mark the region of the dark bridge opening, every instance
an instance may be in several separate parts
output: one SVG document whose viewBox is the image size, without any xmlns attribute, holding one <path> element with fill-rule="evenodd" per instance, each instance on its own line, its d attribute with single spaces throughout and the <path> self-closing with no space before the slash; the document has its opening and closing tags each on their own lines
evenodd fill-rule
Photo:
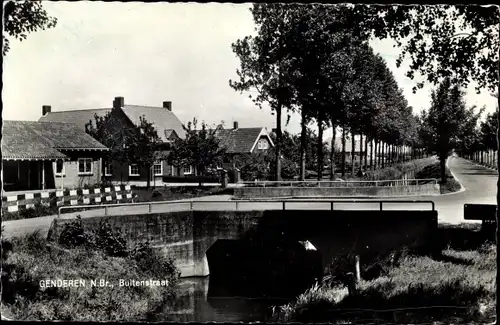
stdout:
<svg viewBox="0 0 500 325">
<path fill-rule="evenodd" d="M 322 260 L 319 252 L 312 249 L 310 245 L 295 241 L 280 241 L 257 239 L 244 239 L 242 240 L 219 240 L 212 245 L 206 253 L 210 271 L 210 279 L 208 293 L 208 297 L 221 297 L 240 296 L 258 298 L 281 298 L 285 299 L 294 297 L 303 292 L 322 276 Z"/>
</svg>

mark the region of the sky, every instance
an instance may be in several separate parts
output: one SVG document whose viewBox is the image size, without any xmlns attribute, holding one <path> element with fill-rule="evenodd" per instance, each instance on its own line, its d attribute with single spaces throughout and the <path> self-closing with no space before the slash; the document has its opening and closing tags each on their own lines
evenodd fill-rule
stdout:
<svg viewBox="0 0 500 325">
<path fill-rule="evenodd" d="M 3 62 L 3 118 L 9 120 L 37 120 L 41 115 L 42 105 L 52 105 L 52 111 L 112 107 L 113 99 L 118 96 L 124 97 L 126 104 L 153 106 L 161 106 L 163 101 L 172 101 L 172 110 L 184 124 L 196 117 L 210 124 L 225 122 L 226 127 L 231 127 L 234 121 L 238 121 L 240 127 L 264 126 L 270 129 L 276 127 L 275 118 L 267 108 L 260 109 L 249 99 L 248 94 L 236 92 L 229 85 L 229 80 L 237 78 L 236 71 L 239 66 L 239 61 L 231 49 L 231 44 L 238 39 L 255 33 L 249 4 L 146 3 L 134 2 L 127 3 L 113 2 L 47 2 L 43 4 L 49 15 L 57 17 L 58 23 L 55 28 L 30 34 L 24 42 L 11 39 L 11 48 Z M 404 75 L 409 62 L 397 69 L 395 62 L 399 52 L 391 39 L 371 41 L 374 50 L 385 58 L 398 83 L 415 112 L 428 108 L 431 88 L 426 86 L 413 95 L 412 88 L 422 77 L 411 80 Z M 472 84 L 467 91 L 466 98 L 468 105 L 486 106 L 486 112 L 493 112 L 496 106 L 496 100 L 486 92 L 477 95 Z M 300 117 L 293 115 L 286 129 L 294 134 L 300 132 Z M 325 137 L 331 136 L 331 130 L 326 130 Z"/>
</svg>

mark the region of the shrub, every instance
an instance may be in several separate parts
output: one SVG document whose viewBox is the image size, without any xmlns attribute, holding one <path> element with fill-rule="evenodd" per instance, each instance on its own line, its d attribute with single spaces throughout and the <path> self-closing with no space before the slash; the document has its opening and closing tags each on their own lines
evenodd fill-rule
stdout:
<svg viewBox="0 0 500 325">
<path fill-rule="evenodd" d="M 324 322 L 334 319 L 356 322 L 364 318 L 379 319 L 384 322 L 408 323 L 436 321 L 436 316 L 446 323 L 468 323 L 489 321 L 489 315 L 495 304 L 496 246 L 491 244 L 474 251 L 464 251 L 444 250 L 441 260 L 434 260 L 426 256 L 407 255 L 403 254 L 399 257 L 400 261 L 388 266 L 385 273 L 371 280 L 361 280 L 355 294 L 348 295 L 344 285 L 317 285 L 298 297 L 295 301 L 279 308 L 275 313 L 275 317 L 281 321 L 293 321 Z M 436 306 L 456 306 L 456 308 L 433 308 Z M 405 313 L 389 311 L 405 309 Z M 354 309 L 357 313 L 347 312 Z"/>
<path fill-rule="evenodd" d="M 58 243 L 65 247 L 72 248 L 85 246 L 90 249 L 95 249 L 100 250 L 111 256 L 127 256 L 127 243 L 119 228 L 114 228 L 105 220 L 101 220 L 97 228 L 92 231 L 88 232 L 85 231 L 81 217 L 77 215 L 77 220 L 64 224 L 63 229 L 58 239 Z"/>
<path fill-rule="evenodd" d="M 169 276 L 169 281 L 176 283 L 178 278 L 180 277 L 180 273 L 176 267 L 173 258 L 159 254 L 150 246 L 149 242 L 144 242 L 146 243 L 138 244 L 130 253 L 130 257 L 134 259 L 140 271 L 154 278 L 160 279 L 165 278 L 165 274 Z"/>
<path fill-rule="evenodd" d="M 173 261 L 169 260 L 171 266 L 163 268 L 162 279 L 169 279 L 169 287 L 137 287 L 133 286 L 93 287 L 89 285 L 90 279 L 104 279 L 112 283 L 118 283 L 119 279 L 148 279 L 152 277 L 150 268 L 156 268 L 158 264 L 164 266 L 168 263 L 153 264 L 156 254 L 153 250 L 139 258 L 141 268 L 134 257 L 106 257 L 106 252 L 99 250 L 91 250 L 80 247 L 69 249 L 62 249 L 54 245 L 50 245 L 38 232 L 30 235 L 12 239 L 16 251 L 6 261 L 2 261 L 2 301 L 15 320 L 42 320 L 95 321 L 135 321 L 144 320 L 152 311 L 156 310 L 175 294 L 175 285 L 178 280 L 178 271 L 173 265 Z M 47 279 L 82 279 L 87 281 L 87 285 L 76 289 L 72 288 L 44 288 L 39 285 L 40 281 Z M 76 233 L 80 231 L 76 222 L 73 227 Z"/>
<path fill-rule="evenodd" d="M 93 231 L 92 235 L 89 237 L 93 238 L 94 244 L 97 249 L 104 251 L 110 256 L 114 256 L 123 257 L 128 255 L 127 247 L 127 243 L 122 233 L 120 228 L 114 228 L 105 220 L 101 220 L 97 229 Z"/>
</svg>

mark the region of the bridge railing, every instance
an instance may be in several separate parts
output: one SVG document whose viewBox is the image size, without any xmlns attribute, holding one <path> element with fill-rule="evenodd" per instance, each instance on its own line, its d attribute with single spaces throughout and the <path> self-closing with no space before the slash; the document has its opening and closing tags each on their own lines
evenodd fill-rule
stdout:
<svg viewBox="0 0 500 325">
<path fill-rule="evenodd" d="M 427 179 L 408 179 L 388 180 L 366 181 L 315 181 L 311 180 L 303 181 L 265 181 L 243 182 L 239 183 L 244 186 L 251 187 L 275 187 L 279 186 L 300 187 L 368 187 L 379 186 L 386 187 L 405 186 L 412 185 L 435 184 L 439 183 L 437 178 L 429 178 Z"/>
<path fill-rule="evenodd" d="M 325 210 L 369 210 L 373 211 L 396 210 L 422 210 L 417 208 L 422 205 L 429 206 L 434 212 L 435 206 L 434 201 L 418 200 L 306 200 L 302 200 L 243 200 L 221 201 L 165 201 L 111 204 L 90 206 L 86 205 L 60 207 L 58 213 L 58 217 L 64 214 L 80 215 L 84 217 L 133 214 L 190 211 L 250 211 L 273 210 L 306 210 L 310 209 Z M 70 210 L 74 210 L 72 214 Z"/>
</svg>

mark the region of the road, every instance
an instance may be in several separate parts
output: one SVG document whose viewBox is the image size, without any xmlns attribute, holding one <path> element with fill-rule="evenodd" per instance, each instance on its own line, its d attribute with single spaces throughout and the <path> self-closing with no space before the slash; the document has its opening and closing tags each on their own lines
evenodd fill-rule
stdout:
<svg viewBox="0 0 500 325">
<path fill-rule="evenodd" d="M 408 200 L 426 200 L 433 201 L 438 212 L 439 222 L 455 224 L 464 222 L 463 215 L 463 204 L 469 203 L 496 204 L 496 184 L 498 175 L 496 171 L 477 165 L 461 158 L 450 157 L 448 165 L 463 186 L 465 191 L 437 196 L 416 197 L 380 198 L 372 200 L 388 200 L 392 203 L 385 203 L 383 208 L 402 210 L 426 209 L 430 208 L 430 204 L 410 204 L 397 201 Z M 147 204 L 108 207 L 108 215 L 122 215 L 149 212 L 158 212 L 181 211 L 191 207 L 195 210 L 250 210 L 283 209 L 283 202 L 263 201 L 258 202 L 252 201 L 232 201 L 230 195 L 221 195 L 217 196 L 209 196 L 190 199 L 151 204 L 150 208 Z M 4 237 L 28 233 L 40 228 L 41 234 L 46 235 L 52 221 L 57 216 L 47 216 L 38 218 L 9 221 L 4 222 L 5 230 Z M 303 202 L 286 202 L 286 209 L 331 209 L 331 199 L 325 199 L 321 200 L 315 199 L 315 203 L 310 200 L 300 200 Z M 368 203 L 352 203 L 334 202 L 334 210 L 342 209 L 371 210 L 380 208 L 378 204 L 367 199 L 362 199 Z M 83 218 L 104 214 L 104 208 L 97 206 L 91 210 L 72 213 L 62 214 L 60 218 L 73 218 L 80 214 Z M 333 201 L 340 201 L 348 199 L 337 198 Z"/>
</svg>

